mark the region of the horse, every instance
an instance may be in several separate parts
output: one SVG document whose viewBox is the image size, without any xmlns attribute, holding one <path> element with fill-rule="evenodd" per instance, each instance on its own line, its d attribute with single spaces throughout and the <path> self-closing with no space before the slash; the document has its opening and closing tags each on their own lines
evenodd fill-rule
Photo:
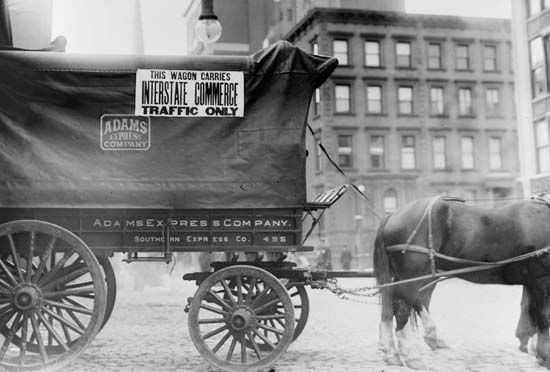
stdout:
<svg viewBox="0 0 550 372">
<path fill-rule="evenodd" d="M 462 201 L 450 198 L 436 197 L 415 200 L 384 218 L 377 229 L 373 259 L 375 277 L 380 287 L 382 308 L 381 315 L 379 347 L 385 354 L 385 361 L 391 365 L 405 365 L 413 369 L 425 368 L 410 337 L 409 319 L 420 317 L 424 327 L 424 340 L 433 349 L 448 347 L 437 334 L 436 327 L 429 314 L 429 306 L 434 287 L 441 274 L 466 280 L 474 283 L 487 284 L 522 285 L 524 289 L 522 304 L 522 313 L 516 334 L 524 346 L 531 333 L 537 333 L 536 354 L 540 363 L 550 369 L 550 339 L 548 334 L 550 323 L 550 259 L 547 249 L 550 245 L 550 203 L 541 198 L 515 201 L 502 206 L 491 208 L 468 205 Z M 393 320 L 395 316 L 397 348 L 393 338 Z"/>
</svg>

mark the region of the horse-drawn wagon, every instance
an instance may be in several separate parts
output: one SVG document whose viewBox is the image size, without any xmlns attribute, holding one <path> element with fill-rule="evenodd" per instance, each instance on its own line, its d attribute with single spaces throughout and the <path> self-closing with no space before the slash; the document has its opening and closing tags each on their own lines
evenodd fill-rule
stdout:
<svg viewBox="0 0 550 372">
<path fill-rule="evenodd" d="M 325 208 L 343 192 L 340 188 L 314 204 L 306 202 L 305 165 L 306 116 L 312 93 L 325 81 L 337 64 L 335 59 L 310 55 L 283 41 L 250 57 L 104 57 L 16 51 L 0 51 L 0 367 L 24 371 L 61 368 L 75 358 L 86 348 L 109 318 L 116 296 L 115 274 L 108 258 L 115 252 L 127 252 L 127 261 L 168 260 L 173 252 L 226 252 L 227 260 L 213 264 L 213 271 L 187 274 L 186 279 L 196 280 L 200 287 L 188 304 L 190 336 L 201 354 L 213 365 L 229 371 L 253 371 L 272 365 L 304 327 L 308 310 L 307 295 L 302 285 L 311 275 L 285 260 L 288 253 L 312 250 L 302 244 L 302 212 Z"/>
</svg>

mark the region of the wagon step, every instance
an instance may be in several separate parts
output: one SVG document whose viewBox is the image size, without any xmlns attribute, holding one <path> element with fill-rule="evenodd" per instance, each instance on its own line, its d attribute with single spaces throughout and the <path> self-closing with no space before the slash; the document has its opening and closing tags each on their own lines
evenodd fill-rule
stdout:
<svg viewBox="0 0 550 372">
<path fill-rule="evenodd" d="M 149 255 L 152 253 L 147 253 L 147 255 L 140 255 L 139 252 L 127 252 L 127 258 L 123 259 L 123 261 L 128 263 L 135 262 L 164 262 L 168 264 L 173 261 L 173 257 L 172 253 L 164 252 L 163 251 L 162 255 L 153 256 Z"/>
</svg>

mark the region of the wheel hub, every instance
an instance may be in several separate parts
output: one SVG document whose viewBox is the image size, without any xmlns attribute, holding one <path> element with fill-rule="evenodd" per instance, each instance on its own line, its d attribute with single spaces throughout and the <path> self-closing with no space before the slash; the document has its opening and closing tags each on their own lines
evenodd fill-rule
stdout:
<svg viewBox="0 0 550 372">
<path fill-rule="evenodd" d="M 239 331 L 246 329 L 250 326 L 253 318 L 253 314 L 247 309 L 242 308 L 235 310 L 231 316 L 231 325 L 234 330 Z"/>
<path fill-rule="evenodd" d="M 21 310 L 27 310 L 35 308 L 38 306 L 42 298 L 42 294 L 38 288 L 34 286 L 29 284 L 25 284 L 15 290 L 15 293 L 13 298 L 13 302 L 16 307 Z"/>
</svg>

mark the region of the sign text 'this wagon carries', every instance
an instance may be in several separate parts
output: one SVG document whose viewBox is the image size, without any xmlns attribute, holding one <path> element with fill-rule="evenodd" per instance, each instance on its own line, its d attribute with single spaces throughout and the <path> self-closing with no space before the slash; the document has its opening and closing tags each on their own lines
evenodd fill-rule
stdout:
<svg viewBox="0 0 550 372">
<path fill-rule="evenodd" d="M 244 113 L 244 75 L 242 71 L 209 71 L 138 69 L 136 73 L 136 83 L 135 114 L 147 116 L 194 117 L 242 117 Z"/>
</svg>

